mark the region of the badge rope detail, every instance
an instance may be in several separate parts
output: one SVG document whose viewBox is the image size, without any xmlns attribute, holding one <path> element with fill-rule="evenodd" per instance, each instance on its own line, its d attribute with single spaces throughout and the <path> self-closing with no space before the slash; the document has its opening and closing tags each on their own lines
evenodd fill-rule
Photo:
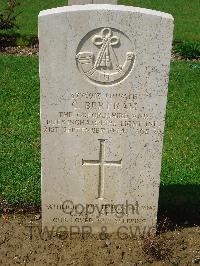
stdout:
<svg viewBox="0 0 200 266">
<path fill-rule="evenodd" d="M 124 79 L 129 73 L 132 69 L 135 60 L 135 56 L 133 52 L 127 52 L 125 56 L 125 60 L 121 65 L 119 62 L 118 57 L 116 53 L 117 49 L 121 46 L 120 39 L 117 35 L 113 34 L 112 28 L 104 28 L 100 30 L 100 34 L 95 34 L 90 40 L 94 46 L 96 46 L 98 50 L 96 57 L 93 52 L 83 51 L 78 52 L 76 56 L 77 64 L 80 71 L 82 73 L 88 78 L 97 84 L 110 85 L 117 83 Z"/>
</svg>

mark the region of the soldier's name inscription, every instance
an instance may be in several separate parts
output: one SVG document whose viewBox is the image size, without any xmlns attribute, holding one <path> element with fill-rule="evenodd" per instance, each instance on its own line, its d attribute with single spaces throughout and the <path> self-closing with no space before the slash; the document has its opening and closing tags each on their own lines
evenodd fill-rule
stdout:
<svg viewBox="0 0 200 266">
<path fill-rule="evenodd" d="M 62 96 L 60 100 L 68 102 L 68 110 L 61 110 L 54 114 L 54 117 L 49 117 L 46 119 L 46 123 L 43 128 L 43 132 L 48 133 L 65 133 L 102 134 L 107 133 L 124 135 L 122 134 L 128 134 L 129 130 L 136 130 L 136 134 L 149 134 L 150 130 L 153 130 L 155 134 L 160 134 L 160 126 L 157 121 L 147 113 L 144 108 L 139 110 L 138 107 L 138 102 L 143 100 L 144 95 L 129 93 L 96 93 L 86 92 L 82 93 L 78 92 L 72 92 L 69 97 Z"/>
</svg>

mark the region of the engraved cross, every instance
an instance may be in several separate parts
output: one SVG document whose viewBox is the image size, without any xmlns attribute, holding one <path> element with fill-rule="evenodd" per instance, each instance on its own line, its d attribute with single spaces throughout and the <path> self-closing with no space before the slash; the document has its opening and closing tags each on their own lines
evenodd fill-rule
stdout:
<svg viewBox="0 0 200 266">
<path fill-rule="evenodd" d="M 99 159 L 97 160 L 83 160 L 82 158 L 82 166 L 92 166 L 94 165 L 99 166 L 99 177 L 98 194 L 98 199 L 104 199 L 104 180 L 105 176 L 104 174 L 105 166 L 112 166 L 121 167 L 122 165 L 122 159 L 118 161 L 106 161 L 105 158 L 105 139 L 99 139 L 100 144 Z"/>
</svg>

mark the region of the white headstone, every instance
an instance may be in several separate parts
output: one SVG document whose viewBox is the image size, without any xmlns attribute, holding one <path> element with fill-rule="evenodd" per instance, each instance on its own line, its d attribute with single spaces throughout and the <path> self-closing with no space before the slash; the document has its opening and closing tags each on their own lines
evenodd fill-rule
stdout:
<svg viewBox="0 0 200 266">
<path fill-rule="evenodd" d="M 109 232 L 121 232 L 130 233 L 130 227 L 133 234 L 144 233 L 155 227 L 158 205 L 161 163 L 167 96 L 168 78 L 173 27 L 173 19 L 171 15 L 156 11 L 132 7 L 105 5 L 84 5 L 58 8 L 40 12 L 39 19 L 40 59 L 42 156 L 42 218 L 43 226 L 54 227 L 63 226 L 68 229 L 72 226 L 78 226 L 81 233 L 83 226 L 90 226 L 91 232 L 99 232 L 103 228 Z"/>
<path fill-rule="evenodd" d="M 117 0 L 93 0 L 93 4 L 113 4 L 117 5 Z"/>
<path fill-rule="evenodd" d="M 69 6 L 72 5 L 77 5 L 92 4 L 117 4 L 117 0 L 68 0 L 68 4 Z"/>
<path fill-rule="evenodd" d="M 68 0 L 68 6 L 73 5 L 77 5 L 92 4 L 93 2 L 93 0 Z"/>
</svg>

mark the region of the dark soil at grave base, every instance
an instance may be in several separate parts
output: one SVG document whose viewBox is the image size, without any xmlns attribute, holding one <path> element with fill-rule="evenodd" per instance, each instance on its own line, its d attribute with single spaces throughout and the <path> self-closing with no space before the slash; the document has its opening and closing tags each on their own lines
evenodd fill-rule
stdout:
<svg viewBox="0 0 200 266">
<path fill-rule="evenodd" d="M 106 239 L 96 235 L 89 235 L 84 237 L 80 234 L 66 235 L 55 236 L 48 238 L 44 235 L 40 235 L 41 224 L 41 220 L 38 215 L 32 214 L 2 214 L 0 220 L 0 265 L 9 265 L 76 265 L 86 266 L 111 265 L 194 265 L 200 264 L 200 227 L 177 228 L 172 231 L 168 231 L 153 237 L 140 238 L 136 239 L 132 237 L 125 239 L 120 239 L 117 234 L 109 235 Z M 30 228 L 32 225 L 32 235 Z"/>
</svg>

